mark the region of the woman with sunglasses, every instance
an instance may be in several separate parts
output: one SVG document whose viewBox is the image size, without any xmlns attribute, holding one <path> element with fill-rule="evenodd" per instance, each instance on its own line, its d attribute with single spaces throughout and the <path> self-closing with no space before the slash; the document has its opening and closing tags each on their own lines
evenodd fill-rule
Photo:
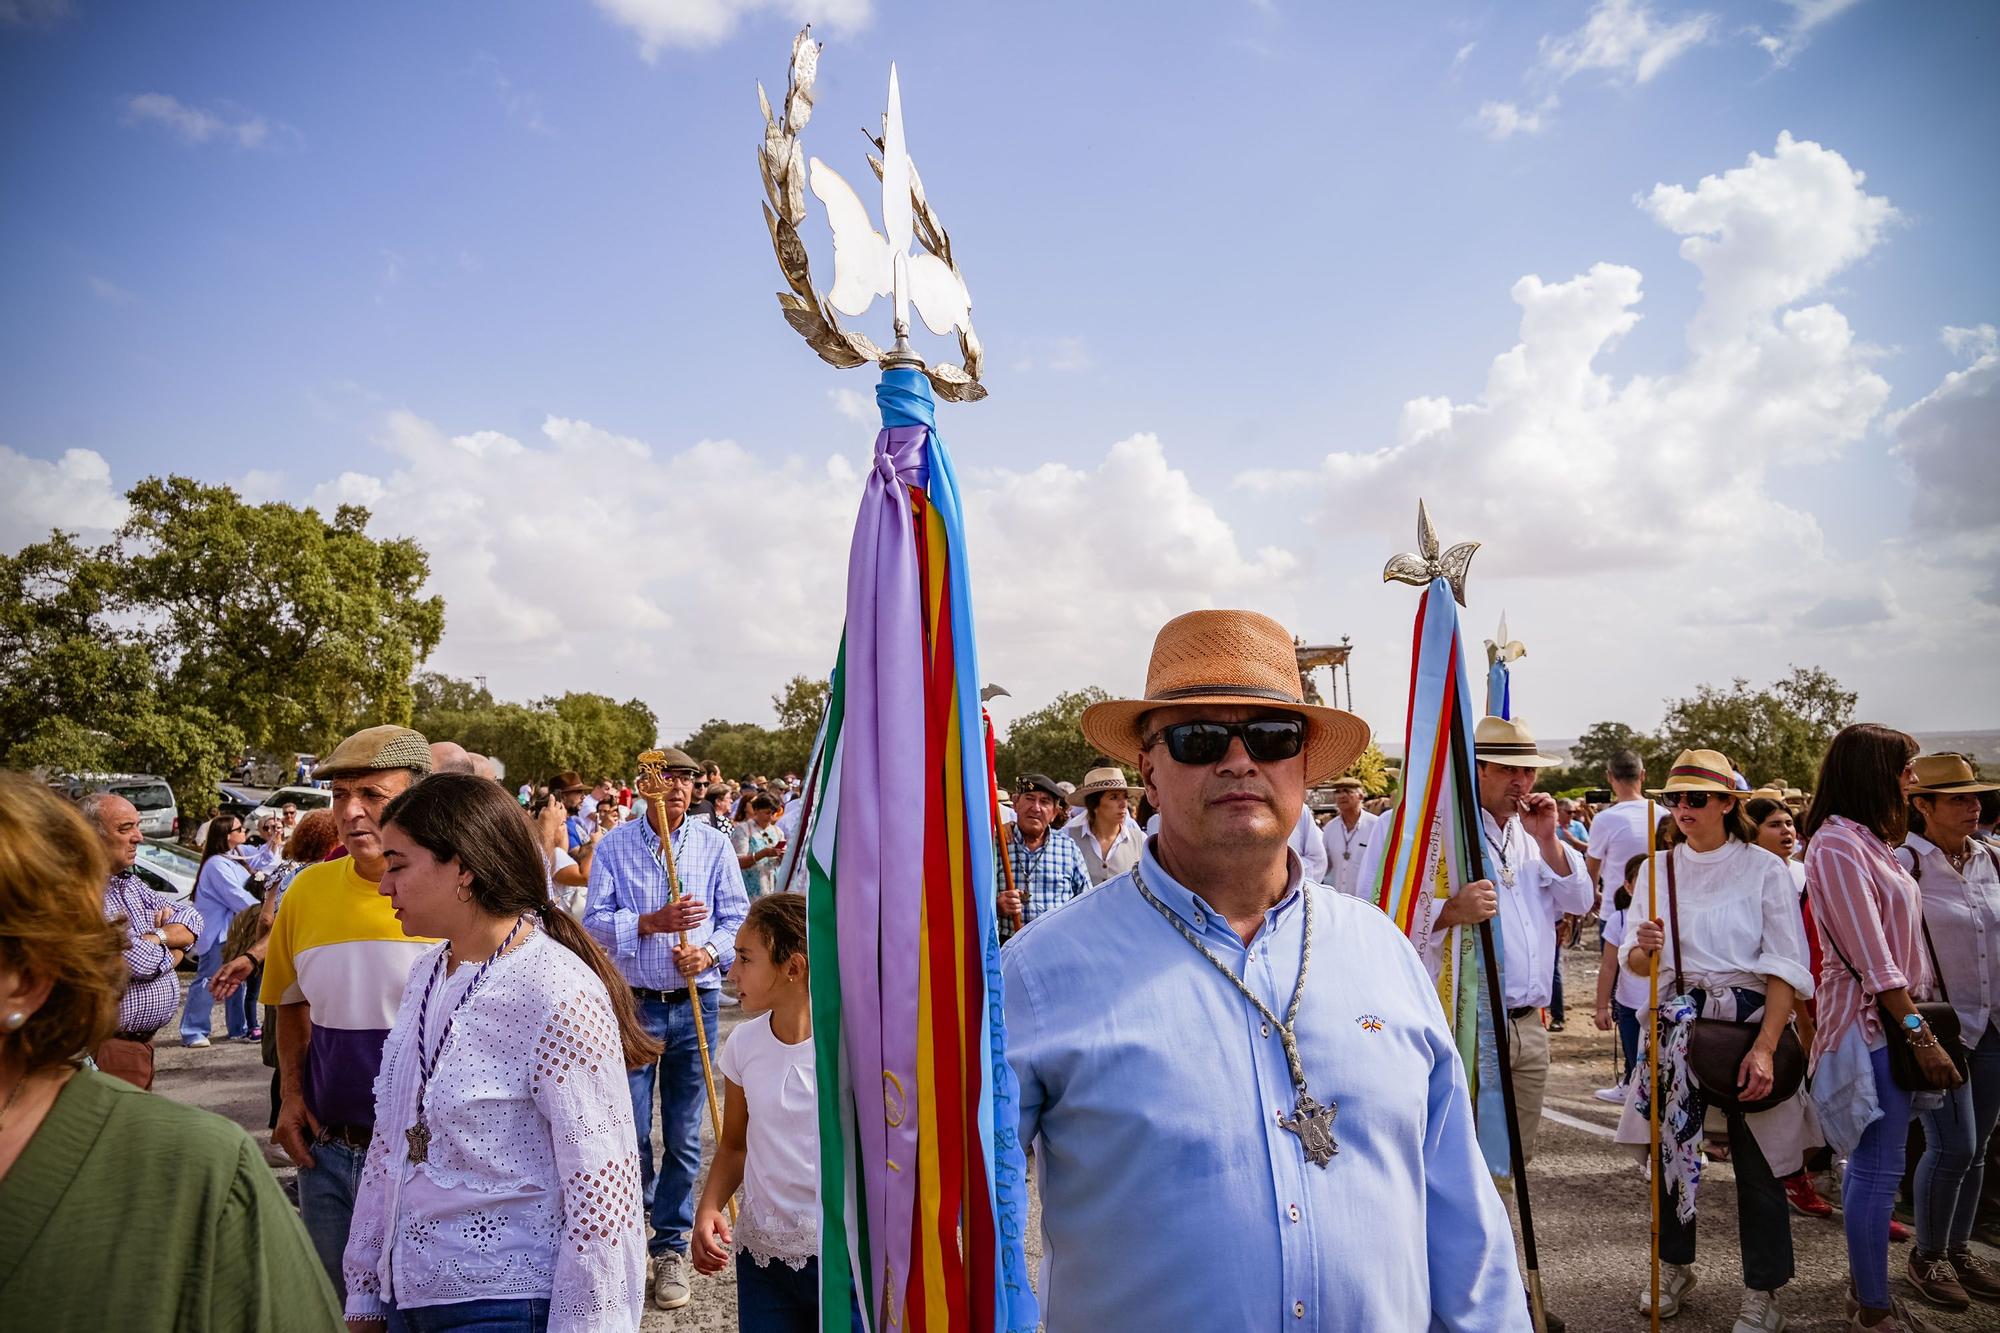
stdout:
<svg viewBox="0 0 2000 1333">
<path fill-rule="evenodd" d="M 242 821 L 230 815 L 220 815 L 210 821 L 190 903 L 202 914 L 203 928 L 193 947 L 199 964 L 187 992 L 179 1028 L 182 1046 L 196 1049 L 209 1047 L 215 999 L 209 984 L 224 965 L 224 946 L 236 913 L 259 904 L 260 898 L 247 887 L 254 869 L 240 850 L 246 837 Z M 229 1038 L 241 1041 L 252 1040 L 243 994 L 233 993 L 223 1002 Z"/>
<path fill-rule="evenodd" d="M 1915 995 L 1928 995 L 1933 980 L 1922 933 L 1923 911 L 1918 884 L 1891 853 L 1906 830 L 1906 794 L 1915 780 L 1916 743 L 1907 733 L 1863 722 L 1843 729 L 1829 745 L 1805 821 L 1807 891 L 1823 946 L 1816 1011 L 1818 1027 L 1811 1054 L 1813 1096 L 1830 1145 L 1849 1159 L 1843 1187 L 1843 1219 L 1851 1276 L 1850 1328 L 1905 1333 L 1919 1326 L 1889 1288 L 1888 1265 L 1891 1213 L 1904 1170 L 1913 1095 L 1891 1077 L 1886 1022 L 1898 1025 L 1922 1075 L 1934 1090 L 1949 1090 L 1961 1081 L 1948 1053 L 1916 1008 Z"/>
<path fill-rule="evenodd" d="M 1660 1043 L 1662 1159 L 1660 1315 L 1677 1314 L 1695 1285 L 1696 1197 L 1702 1162 L 1701 1127 L 1714 1092 L 1752 1103 L 1773 1091 L 1775 1054 L 1798 997 L 1814 992 L 1797 893 L 1783 863 L 1760 847 L 1733 783 L 1733 767 L 1718 751 L 1683 751 L 1658 796 L 1684 840 L 1660 854 L 1658 916 L 1637 926 L 1620 949 L 1621 967 L 1645 977 L 1658 961 L 1660 1010 L 1649 1039 Z M 1783 1329 L 1778 1292 L 1795 1275 L 1788 1203 L 1780 1178 L 1797 1172 L 1818 1137 L 1803 1098 L 1795 1093 L 1771 1108 L 1750 1112 L 1724 1108 L 1736 1178 L 1738 1228 L 1745 1288 L 1735 1333 Z M 1755 1036 L 1728 1089 L 1704 1088 L 1694 1077 L 1686 1054 L 1696 1018 L 1757 1025 Z M 1619 1127 L 1620 1142 L 1647 1144 L 1651 1082 L 1641 1065 Z M 1652 1311 L 1650 1287 L 1638 1297 L 1641 1312 Z"/>
</svg>

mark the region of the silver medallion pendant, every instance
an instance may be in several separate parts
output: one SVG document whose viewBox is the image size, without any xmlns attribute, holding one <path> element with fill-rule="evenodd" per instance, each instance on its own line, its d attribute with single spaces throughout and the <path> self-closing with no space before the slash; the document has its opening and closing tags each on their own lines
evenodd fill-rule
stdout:
<svg viewBox="0 0 2000 1333">
<path fill-rule="evenodd" d="M 1309 1093 L 1300 1090 L 1294 1116 L 1279 1119 L 1281 1127 L 1297 1136 L 1308 1160 L 1323 1170 L 1340 1149 L 1333 1132 L 1333 1122 L 1337 1112 L 1337 1102 L 1322 1107 Z"/>
<path fill-rule="evenodd" d="M 431 1133 L 426 1123 L 421 1118 L 406 1130 L 407 1154 L 410 1163 L 419 1164 L 426 1162 Z"/>
</svg>

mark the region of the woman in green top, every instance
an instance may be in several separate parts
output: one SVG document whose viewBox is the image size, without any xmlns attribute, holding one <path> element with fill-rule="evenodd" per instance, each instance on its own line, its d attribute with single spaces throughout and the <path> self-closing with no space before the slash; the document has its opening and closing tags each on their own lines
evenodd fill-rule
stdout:
<svg viewBox="0 0 2000 1333">
<path fill-rule="evenodd" d="M 80 1065 L 82 1056 L 112 1034 L 125 975 L 122 926 L 104 921 L 102 903 L 109 863 L 97 838 L 75 810 L 20 774 L 0 773 L 0 1313 L 0 1320 L 41 1331 L 270 1330 L 335 1333 L 345 1327 L 329 1283 L 300 1222 L 253 1143 L 239 1127 L 205 1111 L 180 1105 Z"/>
</svg>

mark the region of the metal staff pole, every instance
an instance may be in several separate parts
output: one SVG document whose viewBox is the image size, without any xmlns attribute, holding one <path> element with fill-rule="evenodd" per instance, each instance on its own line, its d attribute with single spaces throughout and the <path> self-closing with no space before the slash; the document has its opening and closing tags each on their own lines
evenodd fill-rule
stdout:
<svg viewBox="0 0 2000 1333">
<path fill-rule="evenodd" d="M 686 978 L 711 1124 L 719 1148 L 721 1141 L 722 1127 L 721 1110 L 716 1089 L 700 996 L 693 978 Z M 668 878 L 668 903 L 677 902 L 682 896 L 670 836 L 656 826 L 655 831 L 659 836 L 662 863 Z M 734 1196 L 725 1201 L 728 1217 L 733 1226 L 737 1216 Z M 688 933 L 684 930 L 677 933 L 678 945 L 687 947 Z M 664 824 L 664 814 L 658 823 Z M 653 809 L 649 804 L 649 818 Z"/>
<path fill-rule="evenodd" d="M 1532 1323 L 1536 1333 L 1545 1333 L 1546 1324 L 1517 1103 L 1512 1085 L 1508 1030 L 1500 970 L 1490 921 L 1481 921 L 1479 931 L 1488 1000 L 1495 1033 L 1495 1045 L 1513 1181 L 1522 1234 L 1527 1290 Z M 1480 858 L 1478 864 L 1484 865 L 1484 834 L 1474 793 L 1470 761 L 1459 741 L 1459 730 L 1454 726 L 1451 733 L 1453 774 L 1462 826 L 1460 833 L 1470 853 Z"/>
<path fill-rule="evenodd" d="M 1651 1333 L 1658 1333 L 1660 1325 L 1660 1285 L 1661 1273 L 1660 1234 L 1662 1202 L 1659 1085 L 1659 974 L 1660 950 L 1655 950 L 1649 966 L 1648 1055 L 1650 1086 L 1649 1111 L 1649 1161 L 1651 1228 L 1650 1254 L 1651 1276 Z M 1648 921 L 1657 919 L 1656 860 L 1658 840 L 1654 801 L 1647 800 L 1648 842 L 1647 861 Z"/>
</svg>

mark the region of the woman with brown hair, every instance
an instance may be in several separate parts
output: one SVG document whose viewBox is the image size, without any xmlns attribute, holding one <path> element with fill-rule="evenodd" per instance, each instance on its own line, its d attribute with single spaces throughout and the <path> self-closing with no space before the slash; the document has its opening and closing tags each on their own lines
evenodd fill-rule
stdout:
<svg viewBox="0 0 2000 1333">
<path fill-rule="evenodd" d="M 380 885 L 408 935 L 443 939 L 414 965 L 377 1077 L 375 1130 L 365 1159 L 344 1261 L 350 1327 L 436 1330 L 493 1326 L 587 1330 L 636 1330 L 644 1307 L 646 1249 L 635 1132 L 626 1069 L 658 1058 L 659 1044 L 639 1026 L 629 990 L 597 944 L 548 897 L 545 869 L 530 823 L 502 787 L 472 775 L 434 775 L 396 797 L 383 813 L 382 842 L 388 869 Z"/>
<path fill-rule="evenodd" d="M 1905 733 L 1865 722 L 1844 728 L 1829 745 L 1805 822 L 1807 891 L 1823 947 L 1812 1054 L 1813 1093 L 1830 1146 L 1849 1157 L 1843 1189 L 1844 1223 L 1851 1277 L 1850 1328 L 1904 1333 L 1916 1326 L 1901 1301 L 1891 1296 L 1888 1277 L 1889 1222 L 1902 1175 L 1914 1093 L 1948 1089 L 1962 1081 L 1949 1054 L 1916 1007 L 1916 996 L 1928 994 L 1933 980 L 1922 934 L 1923 911 L 1918 885 L 1890 852 L 1906 831 L 1906 794 L 1913 781 L 1917 743 Z M 1903 1088 L 1892 1075 L 1890 1042 L 1906 1044 L 1923 1088 Z"/>
<path fill-rule="evenodd" d="M 0 1311 L 34 1329 L 340 1330 L 339 1308 L 304 1230 L 254 1143 L 237 1127 L 215 1115 L 156 1096 L 80 1064 L 82 1056 L 112 1034 L 127 970 L 122 962 L 123 932 L 103 919 L 102 898 L 107 865 L 99 838 L 74 809 L 23 776 L 0 773 Z"/>
</svg>

